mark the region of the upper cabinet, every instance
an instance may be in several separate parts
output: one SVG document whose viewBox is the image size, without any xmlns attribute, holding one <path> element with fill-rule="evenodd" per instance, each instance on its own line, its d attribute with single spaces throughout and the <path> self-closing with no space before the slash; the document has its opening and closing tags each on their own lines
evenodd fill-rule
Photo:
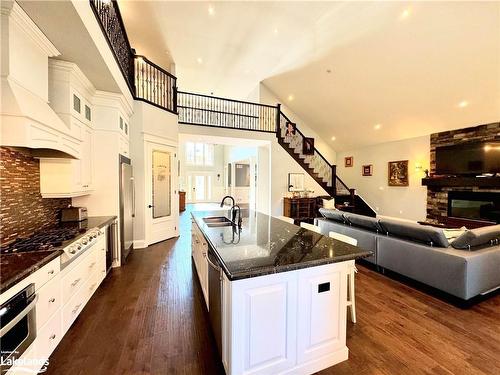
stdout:
<svg viewBox="0 0 500 375">
<path fill-rule="evenodd" d="M 49 60 L 49 101 L 50 105 L 67 126 L 72 136 L 81 140 L 81 156 L 80 160 L 70 159 L 40 158 L 40 184 L 42 196 L 46 198 L 53 197 L 72 197 L 90 194 L 93 189 L 94 149 L 93 110 L 93 97 L 95 93 L 95 89 L 76 64 L 57 60 Z"/>
</svg>

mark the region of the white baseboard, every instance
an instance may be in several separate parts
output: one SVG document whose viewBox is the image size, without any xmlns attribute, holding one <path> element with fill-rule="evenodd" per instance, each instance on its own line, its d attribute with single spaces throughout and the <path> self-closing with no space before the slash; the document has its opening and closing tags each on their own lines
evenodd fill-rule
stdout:
<svg viewBox="0 0 500 375">
<path fill-rule="evenodd" d="M 145 240 L 134 240 L 133 244 L 134 248 L 135 249 L 139 249 L 146 248 L 147 246 Z"/>
<path fill-rule="evenodd" d="M 317 372 L 335 365 L 348 359 L 348 347 L 344 347 L 334 352 L 327 355 L 298 365 L 291 369 L 286 370 L 280 373 L 280 375 L 306 375 L 313 374 Z"/>
</svg>

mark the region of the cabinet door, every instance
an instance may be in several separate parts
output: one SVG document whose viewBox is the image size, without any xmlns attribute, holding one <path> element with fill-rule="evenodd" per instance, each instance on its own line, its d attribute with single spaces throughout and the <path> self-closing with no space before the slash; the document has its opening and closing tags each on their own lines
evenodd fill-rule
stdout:
<svg viewBox="0 0 500 375">
<path fill-rule="evenodd" d="M 295 366 L 296 361 L 297 297 L 297 275 L 293 272 L 288 272 L 241 280 L 232 282 L 231 321 L 231 356 L 230 373 L 241 374 L 277 374 Z"/>
<path fill-rule="evenodd" d="M 306 362 L 330 354 L 345 347 L 346 337 L 346 311 L 347 285 L 346 262 L 304 269 L 299 272 L 299 302 L 298 308 L 297 359 L 298 363 Z"/>
</svg>

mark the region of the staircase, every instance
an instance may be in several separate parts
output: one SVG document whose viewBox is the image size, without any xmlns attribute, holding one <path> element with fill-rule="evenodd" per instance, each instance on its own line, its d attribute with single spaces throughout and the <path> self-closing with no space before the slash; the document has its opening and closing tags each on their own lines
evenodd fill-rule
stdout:
<svg viewBox="0 0 500 375">
<path fill-rule="evenodd" d="M 331 197 L 335 198 L 336 204 L 347 205 L 350 211 L 359 214 L 375 217 L 376 213 L 360 196 L 356 194 L 355 189 L 349 189 L 336 173 L 336 166 L 330 164 L 316 148 L 309 154 L 304 154 L 303 144 L 305 136 L 290 120 L 285 114 L 279 111 L 279 123 L 276 134 L 279 143 L 294 159 Z M 287 132 L 287 127 L 292 123 L 295 130 L 292 132 Z"/>
</svg>

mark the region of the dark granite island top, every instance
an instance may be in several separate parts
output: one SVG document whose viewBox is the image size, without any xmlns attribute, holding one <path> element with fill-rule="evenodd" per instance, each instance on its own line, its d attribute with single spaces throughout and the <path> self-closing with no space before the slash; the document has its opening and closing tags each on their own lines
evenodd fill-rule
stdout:
<svg viewBox="0 0 500 375">
<path fill-rule="evenodd" d="M 365 251 L 360 248 L 328 237 L 258 212 L 250 211 L 243 219 L 241 232 L 231 226 L 219 227 L 210 227 L 202 219 L 208 217 L 223 216 L 226 211 L 193 211 L 192 216 L 213 250 L 229 280 L 235 280 L 288 271 L 363 258 L 372 255 L 372 251 Z"/>
</svg>

